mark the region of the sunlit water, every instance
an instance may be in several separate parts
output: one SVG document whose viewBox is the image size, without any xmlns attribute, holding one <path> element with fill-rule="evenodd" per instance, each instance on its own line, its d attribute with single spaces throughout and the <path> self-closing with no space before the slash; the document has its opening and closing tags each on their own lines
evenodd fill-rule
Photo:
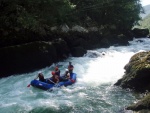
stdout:
<svg viewBox="0 0 150 113">
<path fill-rule="evenodd" d="M 93 50 L 89 50 L 84 57 L 75 58 L 71 57 L 66 60 L 62 62 L 59 62 L 61 73 L 64 73 L 64 71 L 67 66 L 69 61 L 73 62 L 74 68 L 74 72 L 77 73 L 77 81 L 73 86 L 63 87 L 60 89 L 57 88 L 50 92 L 41 90 L 33 87 L 27 87 L 31 80 L 35 78 L 38 72 L 38 71 L 42 71 L 45 77 L 46 78 L 51 76 L 50 73 L 54 69 L 54 65 L 45 68 L 34 72 L 24 74 L 0 79 L 0 113 L 131 113 L 131 111 L 126 111 L 125 107 L 137 101 L 140 96 L 135 93 L 128 90 L 122 89 L 114 85 L 115 82 L 123 76 L 124 72 L 124 66 L 128 63 L 131 56 L 140 51 L 150 51 L 150 39 L 146 38 L 141 39 L 143 42 L 138 41 L 139 39 L 130 42 L 130 46 L 122 46 L 116 47 L 112 46 L 109 48 L 105 48 Z"/>
</svg>

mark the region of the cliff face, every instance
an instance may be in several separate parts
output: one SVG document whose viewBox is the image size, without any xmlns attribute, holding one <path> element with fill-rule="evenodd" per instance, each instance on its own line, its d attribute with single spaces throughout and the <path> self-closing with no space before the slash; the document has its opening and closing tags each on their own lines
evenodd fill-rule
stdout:
<svg viewBox="0 0 150 113">
<path fill-rule="evenodd" d="M 129 88 L 137 92 L 143 93 L 144 92 L 149 92 L 150 90 L 150 52 L 141 52 L 139 53 L 138 53 L 132 56 L 128 64 L 126 65 L 125 65 L 124 69 L 126 70 L 125 73 L 122 78 L 115 83 L 115 85 L 120 86 L 123 88 Z M 140 101 L 139 102 L 128 107 L 126 108 L 129 110 L 140 111 L 138 110 L 149 109 L 150 111 L 150 94 L 149 94 Z"/>
</svg>

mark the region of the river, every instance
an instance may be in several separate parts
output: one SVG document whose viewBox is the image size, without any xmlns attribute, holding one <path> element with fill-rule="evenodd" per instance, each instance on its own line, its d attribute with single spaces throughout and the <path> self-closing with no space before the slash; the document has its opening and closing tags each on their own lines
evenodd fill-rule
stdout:
<svg viewBox="0 0 150 113">
<path fill-rule="evenodd" d="M 125 107 L 131 104 L 136 102 L 141 96 L 129 90 L 121 89 L 120 87 L 114 86 L 114 83 L 123 76 L 124 72 L 124 66 L 128 63 L 131 56 L 138 52 L 143 51 L 150 51 L 150 38 L 142 38 L 140 39 L 135 39 L 129 42 L 129 46 L 120 46 L 116 47 L 112 46 L 108 48 L 105 48 L 90 50 L 82 57 L 74 58 L 76 57 L 70 57 L 63 61 L 58 63 L 62 74 L 67 66 L 70 60 L 74 66 L 74 72 L 77 73 L 77 81 L 74 85 L 66 87 L 58 88 L 53 89 L 51 92 L 32 87 L 33 86 L 27 87 L 30 81 L 36 77 L 38 72 L 40 71 L 44 74 L 45 78 L 51 77 L 51 72 L 54 68 L 54 64 L 48 67 L 32 72 L 19 75 L 13 75 L 6 78 L 0 79 L 0 113 L 132 113 L 132 111 L 125 110 Z"/>
</svg>

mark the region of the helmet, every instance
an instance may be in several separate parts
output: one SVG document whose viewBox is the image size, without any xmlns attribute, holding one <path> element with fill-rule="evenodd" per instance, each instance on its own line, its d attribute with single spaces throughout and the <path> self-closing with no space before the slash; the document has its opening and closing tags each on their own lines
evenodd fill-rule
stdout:
<svg viewBox="0 0 150 113">
<path fill-rule="evenodd" d="M 55 72 L 53 71 L 50 73 L 53 75 L 55 75 Z"/>
<path fill-rule="evenodd" d="M 65 71 L 69 71 L 67 68 Z"/>
<path fill-rule="evenodd" d="M 58 69 L 57 65 L 55 68 L 56 72 Z"/>
</svg>

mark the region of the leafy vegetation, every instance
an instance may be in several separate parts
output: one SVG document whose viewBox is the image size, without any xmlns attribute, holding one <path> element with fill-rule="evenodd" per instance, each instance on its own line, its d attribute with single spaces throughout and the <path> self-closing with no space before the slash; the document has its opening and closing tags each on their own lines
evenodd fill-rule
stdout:
<svg viewBox="0 0 150 113">
<path fill-rule="evenodd" d="M 87 24 L 87 20 L 86 22 L 87 17 L 88 17 L 99 26 L 103 26 L 105 28 L 111 28 L 112 25 L 114 29 L 115 28 L 120 31 L 122 31 L 130 29 L 133 25 L 137 23 L 140 18 L 138 14 L 142 12 L 143 12 L 143 10 L 139 1 L 140 0 L 132 0 L 128 1 L 124 0 L 88 0 L 71 0 L 75 5 L 76 3 L 76 9 L 79 14 L 78 14 L 81 22 L 85 24 Z"/>
<path fill-rule="evenodd" d="M 139 14 L 144 11 L 143 10 L 140 3 L 140 0 L 87 0 L 0 0 L 0 22 L 1 20 L 0 28 L 0 32 L 1 36 L 3 36 L 7 37 L 8 35 L 12 35 L 13 32 L 17 33 L 27 31 L 36 33 L 41 35 L 45 35 L 50 29 L 50 27 L 55 26 L 61 25 L 65 23 L 69 25 L 73 25 L 78 24 L 84 26 L 98 26 L 104 29 L 112 31 L 123 32 L 132 28 L 140 19 Z"/>
<path fill-rule="evenodd" d="M 64 16 L 65 13 L 69 13 L 71 11 L 71 7 L 68 1 L 66 0 L 26 0 L 1 0 L 0 3 L 0 20 L 2 24 L 1 24 L 0 28 L 5 31 L 6 30 L 14 29 L 19 31 L 21 29 L 25 29 L 33 31 L 39 33 L 37 32 L 43 33 L 47 27 L 52 26 L 66 22 L 67 22 L 67 20 L 66 16 Z"/>
<path fill-rule="evenodd" d="M 149 25 L 150 21 L 150 13 L 149 15 L 145 17 L 142 21 L 139 22 L 140 25 L 139 28 L 148 28 L 150 31 L 150 23 Z"/>
</svg>

